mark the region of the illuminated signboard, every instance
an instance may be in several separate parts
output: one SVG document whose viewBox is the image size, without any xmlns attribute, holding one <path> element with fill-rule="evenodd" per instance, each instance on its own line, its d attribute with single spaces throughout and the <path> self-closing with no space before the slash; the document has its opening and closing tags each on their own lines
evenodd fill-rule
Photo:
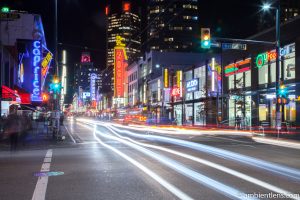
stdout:
<svg viewBox="0 0 300 200">
<path fill-rule="evenodd" d="M 186 90 L 189 94 L 189 92 L 194 92 L 199 90 L 199 79 L 197 78 L 195 79 L 193 79 L 186 82 Z"/>
<path fill-rule="evenodd" d="M 258 55 L 256 59 L 256 64 L 258 68 L 260 68 L 264 65 L 269 61 L 275 60 L 277 55 L 278 54 L 274 51 L 270 51 L 272 52 L 266 52 Z"/>
<path fill-rule="evenodd" d="M 132 5 L 128 2 L 124 2 L 123 5 L 123 11 L 126 12 L 130 12 L 131 6 Z"/>
<path fill-rule="evenodd" d="M 82 52 L 81 59 L 81 63 L 90 63 L 91 62 L 91 58 L 89 53 L 88 52 L 84 52 L 83 54 Z"/>
<path fill-rule="evenodd" d="M 276 60 L 276 58 L 277 54 L 275 50 L 273 50 L 271 51 L 262 53 L 257 55 L 256 60 L 256 65 L 259 69 L 260 68 L 265 65 L 270 61 L 272 61 Z M 280 56 L 284 56 L 295 51 L 295 43 L 294 43 L 287 45 L 281 48 L 280 49 Z"/>
<path fill-rule="evenodd" d="M 123 41 L 125 39 L 119 36 L 118 35 L 116 38 L 116 46 L 114 49 L 114 97 L 121 98 L 119 97 L 124 97 L 124 87 L 125 79 L 124 81 L 125 75 L 125 69 L 127 66 L 127 57 Z"/>
<path fill-rule="evenodd" d="M 31 100 L 34 101 L 42 101 L 41 96 L 41 68 L 40 66 L 42 53 L 41 42 L 39 41 L 35 41 L 33 42 L 32 57 L 32 70 L 33 76 L 32 83 Z"/>
<path fill-rule="evenodd" d="M 228 64 L 230 65 L 225 66 L 225 76 L 228 77 L 228 76 L 240 73 L 247 71 L 251 69 L 251 58 L 246 58 L 248 59 L 242 60 L 234 63 Z"/>
<path fill-rule="evenodd" d="M 91 100 L 94 101 L 96 100 L 96 84 L 97 74 L 93 73 L 90 75 L 90 88 Z"/>
<path fill-rule="evenodd" d="M 164 70 L 164 76 L 163 74 L 164 78 L 164 88 L 169 88 L 169 75 L 168 70 L 166 67 Z"/>
<path fill-rule="evenodd" d="M 41 72 L 43 77 L 45 77 L 47 74 L 49 67 L 49 65 L 53 57 L 52 53 L 49 51 L 46 55 L 41 63 L 41 68 L 42 66 Z"/>
<path fill-rule="evenodd" d="M 172 89 L 171 94 L 173 97 L 179 97 L 181 95 L 180 88 L 176 86 L 175 85 Z"/>
<path fill-rule="evenodd" d="M 179 91 L 183 91 L 182 90 L 182 71 L 178 71 L 176 72 L 176 76 L 177 80 L 176 78 L 177 86 L 179 87 Z M 182 97 L 182 93 L 180 92 L 180 97 Z"/>
</svg>

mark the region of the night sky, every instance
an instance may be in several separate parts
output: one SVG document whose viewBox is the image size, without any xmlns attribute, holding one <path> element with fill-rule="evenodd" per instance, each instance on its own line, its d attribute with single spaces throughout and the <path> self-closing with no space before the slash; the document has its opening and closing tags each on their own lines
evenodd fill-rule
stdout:
<svg viewBox="0 0 300 200">
<path fill-rule="evenodd" d="M 92 60 L 96 67 L 103 68 L 105 65 L 105 49 L 106 45 L 105 36 L 105 19 L 104 10 L 107 0 L 58 0 L 58 41 L 63 44 L 60 48 L 66 48 L 69 54 L 68 61 L 71 67 L 74 63 L 79 62 L 81 52 L 84 51 L 84 47 L 88 47 L 92 55 Z M 225 1 L 219 0 L 213 0 L 205 1 L 200 0 L 199 4 L 200 18 L 200 27 L 211 27 L 216 36 L 242 38 L 253 35 L 256 31 L 259 7 L 261 0 L 229 0 Z M 1 6 L 6 5 L 15 10 L 23 10 L 41 15 L 43 21 L 47 42 L 50 49 L 53 49 L 54 6 L 54 0 L 5 0 L 0 2 Z M 120 0 L 111 0 L 114 4 L 118 4 Z"/>
</svg>

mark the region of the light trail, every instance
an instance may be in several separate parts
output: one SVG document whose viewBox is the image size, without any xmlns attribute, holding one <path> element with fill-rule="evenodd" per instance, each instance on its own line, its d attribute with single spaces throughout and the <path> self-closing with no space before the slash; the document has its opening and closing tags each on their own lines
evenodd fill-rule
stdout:
<svg viewBox="0 0 300 200">
<path fill-rule="evenodd" d="M 140 146 L 126 140 L 119 138 L 115 136 L 104 134 L 99 131 L 95 132 L 102 136 L 109 139 L 116 140 L 132 148 L 137 150 L 150 157 L 157 160 L 163 164 L 185 176 L 222 194 L 230 198 L 235 199 L 240 199 L 244 200 L 253 199 L 257 199 L 255 198 L 247 198 L 246 194 L 232 187 L 226 185 L 220 182 L 208 177 L 189 168 L 171 159 L 154 152 L 144 148 Z M 114 132 L 112 129 L 110 131 Z"/>
<path fill-rule="evenodd" d="M 114 131 L 109 127 L 105 127 L 108 128 L 112 132 L 119 137 L 130 141 L 136 144 L 147 147 L 160 150 L 163 151 L 191 160 L 202 164 L 213 168 L 242 179 L 246 181 L 262 187 L 271 191 L 281 194 L 285 195 L 287 197 L 292 197 L 293 193 L 275 186 L 268 183 L 255 178 L 239 172 L 223 166 L 209 161 L 207 160 L 202 159 L 186 154 L 166 148 L 154 145 L 147 144 L 135 141 L 133 139 L 126 137 L 120 135 Z M 293 198 L 296 199 L 300 199 L 298 198 Z"/>
<path fill-rule="evenodd" d="M 192 142 L 178 139 L 161 136 L 155 135 L 151 135 L 137 134 L 130 131 L 125 130 L 121 130 L 112 126 L 110 127 L 116 131 L 130 135 L 134 137 L 139 138 L 145 139 L 156 142 L 163 142 L 177 145 L 182 146 L 199 151 L 214 155 L 221 158 L 233 160 L 239 162 L 256 167 L 278 174 L 300 181 L 300 171 L 296 169 L 269 162 L 259 159 L 232 152 L 214 147 L 202 144 Z"/>
<path fill-rule="evenodd" d="M 97 140 L 98 143 L 114 152 L 138 168 L 157 182 L 165 188 L 174 195 L 180 199 L 185 200 L 193 200 L 193 198 L 192 198 L 173 185 L 168 182 L 164 179 L 152 171 L 148 168 L 132 158 L 113 147 L 112 146 L 105 143 L 100 139 L 96 136 L 95 126 L 94 128 L 93 128 L 83 125 L 81 125 L 88 129 L 90 129 L 93 131 L 94 139 Z"/>
</svg>

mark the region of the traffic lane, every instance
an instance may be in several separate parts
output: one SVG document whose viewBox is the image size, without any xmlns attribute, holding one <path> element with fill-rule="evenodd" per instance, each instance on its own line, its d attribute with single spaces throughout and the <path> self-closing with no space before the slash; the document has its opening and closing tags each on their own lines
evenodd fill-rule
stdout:
<svg viewBox="0 0 300 200">
<path fill-rule="evenodd" d="M 123 153 L 132 157 L 136 160 L 149 168 L 160 176 L 164 179 L 178 188 L 182 191 L 187 194 L 194 199 L 230 199 L 222 192 L 217 190 L 221 189 L 217 187 L 221 186 L 214 183 L 210 183 L 214 181 L 211 181 L 208 185 L 204 180 L 200 181 L 195 180 L 195 177 L 191 177 L 196 174 L 189 174 L 188 172 L 182 173 L 171 167 L 157 160 L 155 155 L 152 157 L 148 155 L 141 152 L 134 148 L 128 148 L 126 144 L 120 145 L 122 143 L 111 142 L 111 139 L 109 139 L 105 136 L 112 135 L 105 127 L 98 127 L 99 134 L 98 132 L 97 136 L 102 140 L 109 143 L 114 145 L 117 148 L 121 148 Z M 182 159 L 177 157 L 176 160 L 180 165 Z M 160 155 L 165 156 L 163 152 L 158 152 Z M 192 166 L 186 166 L 188 170 Z M 153 153 L 157 152 L 150 149 Z M 173 161 L 170 165 L 174 165 Z"/>
<path fill-rule="evenodd" d="M 23 199 L 31 199 L 38 179 L 34 174 L 40 172 L 43 161 L 45 156 L 46 150 L 25 150 L 27 151 L 7 152 L 1 152 L 0 155 L 0 199 L 10 200 Z"/>
<path fill-rule="evenodd" d="M 225 136 L 215 135 L 213 136 L 204 134 L 204 135 L 199 136 L 169 135 L 152 132 L 149 134 L 149 132 L 134 130 L 128 129 L 127 130 L 125 126 L 121 129 L 131 131 L 135 133 L 147 135 L 156 135 L 161 136 L 189 141 L 198 143 L 218 148 L 245 155 L 280 164 L 295 168 L 300 169 L 300 150 L 271 145 L 259 143 L 256 142 L 249 137 L 235 136 Z M 142 139 L 136 137 L 137 140 L 145 140 L 146 138 Z M 159 141 L 155 141 L 155 143 L 159 143 Z M 165 142 L 160 143 L 165 145 Z M 241 148 L 235 148 L 239 146 Z"/>
<path fill-rule="evenodd" d="M 61 176 L 51 177 L 49 179 L 46 199 L 120 199 L 176 199 L 173 195 L 158 184 L 151 178 L 147 176 L 134 166 L 110 150 L 100 145 L 89 144 L 76 148 L 54 149 L 51 167 L 51 171 L 63 171 L 65 174 Z M 121 146 L 114 141 L 109 143 L 119 146 L 118 148 L 122 150 L 122 151 L 128 147 Z M 93 134 L 91 131 L 87 129 L 83 131 Z"/>
<path fill-rule="evenodd" d="M 219 157 L 215 157 L 215 158 L 210 155 L 201 154 L 201 158 L 206 157 L 207 160 L 214 160 L 213 162 L 221 164 L 222 166 L 226 166 L 232 169 L 234 169 L 241 172 L 245 174 L 249 174 L 253 177 L 260 180 L 262 177 L 262 180 L 266 180 L 268 184 L 269 183 L 274 183 L 278 181 L 279 180 L 281 180 L 279 185 L 277 185 L 281 188 L 291 188 L 291 191 L 295 191 L 296 192 L 299 187 L 299 181 L 298 183 L 288 177 L 283 176 L 276 174 L 273 173 L 269 171 L 266 171 L 260 168 L 257 168 L 236 162 L 229 161 L 225 159 L 220 159 Z M 188 155 L 189 154 L 194 154 L 194 156 L 199 157 L 199 152 L 193 152 L 193 150 L 188 151 L 190 150 L 183 148 L 179 151 L 182 152 L 189 151 Z M 219 176 L 223 178 L 221 179 L 227 180 L 227 176 Z M 232 184 L 238 184 L 238 186 L 241 182 L 237 181 Z M 169 148 L 173 146 L 168 146 Z"/>
</svg>

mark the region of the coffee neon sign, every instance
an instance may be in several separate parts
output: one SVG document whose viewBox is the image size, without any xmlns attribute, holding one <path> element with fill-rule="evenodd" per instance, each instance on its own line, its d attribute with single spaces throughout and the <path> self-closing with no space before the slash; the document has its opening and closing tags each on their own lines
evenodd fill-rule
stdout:
<svg viewBox="0 0 300 200">
<path fill-rule="evenodd" d="M 275 60 L 277 56 L 277 53 L 273 51 L 269 52 L 266 52 L 258 55 L 256 59 L 256 65 L 259 69 L 260 68 L 264 65 L 269 61 Z"/>
</svg>

